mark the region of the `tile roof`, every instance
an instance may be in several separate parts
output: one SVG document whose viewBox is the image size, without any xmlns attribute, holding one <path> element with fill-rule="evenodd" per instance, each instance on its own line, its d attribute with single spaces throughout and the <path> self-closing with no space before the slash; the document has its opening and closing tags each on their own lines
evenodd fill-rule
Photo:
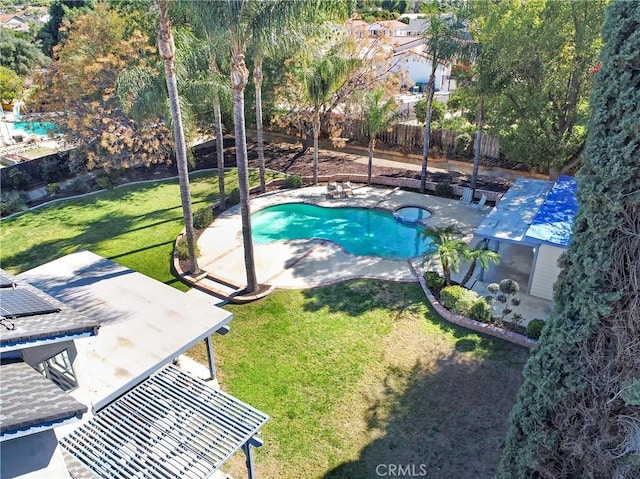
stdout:
<svg viewBox="0 0 640 479">
<path fill-rule="evenodd" d="M 39 298 L 47 302 L 59 311 L 42 314 L 27 315 L 14 318 L 7 314 L 2 316 L 2 324 L 0 324 L 0 352 L 4 352 L 22 349 L 31 345 L 70 339 L 75 336 L 84 335 L 96 335 L 99 327 L 98 323 L 68 307 L 63 303 L 37 289 L 25 282 L 17 279 L 5 271 L 0 269 L 3 282 L 8 279 L 13 281 L 13 288 L 29 291 Z"/>
<path fill-rule="evenodd" d="M 24 362 L 19 362 L 0 365 L 0 441 L 13 438 L 33 427 L 42 426 L 52 427 L 58 423 L 73 418 L 79 418 L 87 411 L 87 407 L 64 392 L 54 384 Z"/>
</svg>

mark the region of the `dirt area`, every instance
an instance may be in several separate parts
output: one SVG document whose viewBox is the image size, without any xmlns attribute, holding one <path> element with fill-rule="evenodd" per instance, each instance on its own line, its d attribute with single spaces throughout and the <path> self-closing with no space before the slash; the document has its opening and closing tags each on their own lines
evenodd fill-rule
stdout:
<svg viewBox="0 0 640 479">
<path fill-rule="evenodd" d="M 285 173 L 306 176 L 312 176 L 313 153 L 311 148 L 303 155 L 297 158 L 300 148 L 291 144 L 281 143 L 265 144 L 265 164 L 266 168 Z M 319 159 L 319 175 L 346 174 L 367 174 L 367 165 L 354 161 L 360 157 L 356 155 L 328 150 L 320 150 Z M 471 176 L 456 172 L 440 173 L 428 172 L 428 181 L 448 183 L 452 185 L 471 186 Z M 397 168 L 374 166 L 373 171 L 374 175 L 395 177 L 420 178 L 420 172 L 405 168 L 399 163 Z M 479 176 L 478 181 L 478 188 L 492 191 L 505 192 L 511 184 L 513 180 Z M 215 166 L 215 151 L 205 150 L 199 158 L 199 164 L 205 164 L 209 167 Z M 258 155 L 256 145 L 248 145 L 249 167 L 258 168 Z M 235 166 L 235 147 L 227 147 L 225 151 L 225 161 L 227 166 Z"/>
</svg>

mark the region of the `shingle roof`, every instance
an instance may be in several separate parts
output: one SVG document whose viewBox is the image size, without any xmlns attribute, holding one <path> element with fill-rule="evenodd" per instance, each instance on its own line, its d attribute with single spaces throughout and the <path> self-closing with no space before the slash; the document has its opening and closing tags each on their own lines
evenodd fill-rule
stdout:
<svg viewBox="0 0 640 479">
<path fill-rule="evenodd" d="M 58 312 L 53 312 L 16 317 L 3 313 L 0 328 L 0 352 L 22 349 L 36 343 L 40 344 L 69 339 L 74 336 L 83 335 L 96 335 L 99 327 L 97 322 L 73 310 L 61 302 L 37 289 L 25 282 L 17 279 L 5 271 L 0 270 L 3 280 L 10 280 L 14 283 L 10 288 L 26 290 L 50 304 Z"/>
<path fill-rule="evenodd" d="M 42 426 L 54 427 L 57 423 L 76 417 L 80 418 L 88 408 L 64 392 L 54 384 L 24 362 L 18 362 L 0 365 L 0 440 L 11 439 L 22 431 L 28 431 L 31 427 Z"/>
</svg>

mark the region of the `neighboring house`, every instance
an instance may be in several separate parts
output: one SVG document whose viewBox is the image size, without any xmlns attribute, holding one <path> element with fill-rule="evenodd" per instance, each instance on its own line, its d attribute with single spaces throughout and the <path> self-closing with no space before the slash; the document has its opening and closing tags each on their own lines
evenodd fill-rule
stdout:
<svg viewBox="0 0 640 479">
<path fill-rule="evenodd" d="M 80 251 L 25 272 L 16 278 L 4 274 L 0 293 L 2 320 L 0 382 L 0 478 L 108 477 L 126 479 L 133 477 L 211 477 L 233 453 L 241 449 L 246 453 L 249 478 L 253 478 L 252 447 L 262 445 L 257 435 L 269 417 L 204 381 L 216 376 L 211 335 L 227 333 L 231 314 L 206 302 L 86 251 Z M 199 377 L 176 367 L 175 360 L 196 344 L 206 342 L 210 371 Z"/>
<path fill-rule="evenodd" d="M 27 19 L 21 11 L 17 13 L 13 13 L 5 14 L 0 15 L 0 27 L 16 31 L 29 31 L 29 23 Z"/>
<path fill-rule="evenodd" d="M 518 247 L 531 250 L 531 265 L 526 293 L 531 295 L 549 300 L 553 300 L 553 288 L 559 273 L 558 258 L 567 248 L 571 240 L 571 233 L 578 206 L 576 195 L 577 185 L 574 177 L 562 176 L 555 182 L 521 178 L 514 183 L 497 205 L 475 231 L 476 237 L 487 239 L 494 250 L 499 251 L 500 243 L 509 243 Z"/>
</svg>

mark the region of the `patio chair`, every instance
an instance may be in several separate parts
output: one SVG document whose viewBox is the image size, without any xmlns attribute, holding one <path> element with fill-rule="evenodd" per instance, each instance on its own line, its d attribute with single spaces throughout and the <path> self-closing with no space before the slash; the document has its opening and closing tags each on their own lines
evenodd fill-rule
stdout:
<svg viewBox="0 0 640 479">
<path fill-rule="evenodd" d="M 485 194 L 483 194 L 478 202 L 471 205 L 472 207 L 477 209 L 480 210 L 484 207 L 488 198 L 487 197 Z"/>
<path fill-rule="evenodd" d="M 473 197 L 473 192 L 474 191 L 469 188 L 464 188 L 463 195 L 460 200 L 461 203 L 466 205 L 470 205 L 472 203 Z"/>
<path fill-rule="evenodd" d="M 354 194 L 351 186 L 350 181 L 347 181 L 342 183 L 342 196 L 346 198 L 347 197 L 353 197 Z"/>
<path fill-rule="evenodd" d="M 338 184 L 334 182 L 327 184 L 327 188 L 326 193 L 328 199 L 333 199 L 340 198 L 341 194 L 341 192 L 338 187 Z"/>
</svg>

